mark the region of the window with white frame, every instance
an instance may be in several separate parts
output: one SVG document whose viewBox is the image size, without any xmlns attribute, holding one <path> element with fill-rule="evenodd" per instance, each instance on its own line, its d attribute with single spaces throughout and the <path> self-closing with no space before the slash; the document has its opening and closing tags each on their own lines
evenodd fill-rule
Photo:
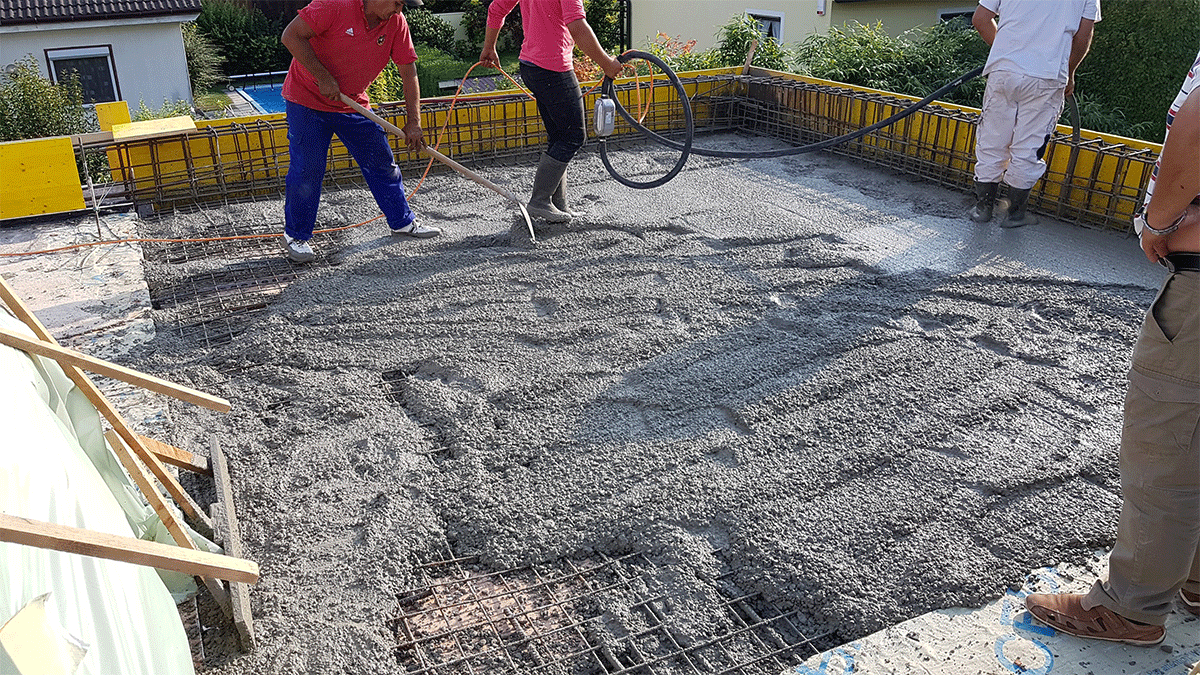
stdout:
<svg viewBox="0 0 1200 675">
<path fill-rule="evenodd" d="M 111 45 L 53 49 L 45 50 L 49 71 L 54 82 L 58 83 L 66 80 L 72 72 L 76 73 L 81 85 L 84 103 L 90 104 L 115 101 L 120 97 L 119 87 L 114 66 Z"/>
<path fill-rule="evenodd" d="M 758 21 L 763 36 L 774 38 L 779 42 L 783 41 L 782 35 L 784 14 L 780 12 L 750 9 L 746 11 L 748 16 Z"/>
</svg>

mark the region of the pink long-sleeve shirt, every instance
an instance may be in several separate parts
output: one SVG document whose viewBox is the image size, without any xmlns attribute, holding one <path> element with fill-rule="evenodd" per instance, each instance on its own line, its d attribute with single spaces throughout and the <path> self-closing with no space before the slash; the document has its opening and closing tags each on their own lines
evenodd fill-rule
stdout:
<svg viewBox="0 0 1200 675">
<path fill-rule="evenodd" d="M 519 59 L 553 72 L 565 72 L 573 69 L 572 53 L 574 41 L 566 25 L 586 17 L 582 0 L 494 0 L 489 7 L 487 27 L 498 29 L 503 26 L 505 18 L 520 1 L 524 38 Z"/>
</svg>

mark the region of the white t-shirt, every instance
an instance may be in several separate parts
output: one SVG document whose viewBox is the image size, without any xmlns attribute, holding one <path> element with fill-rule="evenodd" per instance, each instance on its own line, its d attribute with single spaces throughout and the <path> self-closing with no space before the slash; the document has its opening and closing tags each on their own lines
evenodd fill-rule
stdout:
<svg viewBox="0 0 1200 675">
<path fill-rule="evenodd" d="M 1055 80 L 1065 85 L 1068 80 L 1068 65 L 1072 39 L 1079 27 L 1081 19 L 1101 21 L 1100 0 L 980 0 L 978 5 L 998 15 L 998 30 L 987 61 L 983 73 L 1003 70 L 1043 79 Z"/>
</svg>

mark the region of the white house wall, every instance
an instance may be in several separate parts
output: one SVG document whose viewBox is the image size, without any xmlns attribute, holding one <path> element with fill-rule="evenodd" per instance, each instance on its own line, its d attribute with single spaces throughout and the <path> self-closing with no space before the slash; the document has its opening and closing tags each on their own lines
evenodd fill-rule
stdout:
<svg viewBox="0 0 1200 675">
<path fill-rule="evenodd" d="M 67 28 L 43 26 L 38 30 L 7 30 L 0 33 L 0 68 L 32 53 L 44 76 L 49 77 L 45 49 L 54 49 L 111 45 L 120 97 L 135 111 L 142 100 L 152 109 L 161 108 L 164 101 L 192 100 L 180 22 L 176 20 L 167 23 L 133 24 L 101 24 Z"/>
</svg>

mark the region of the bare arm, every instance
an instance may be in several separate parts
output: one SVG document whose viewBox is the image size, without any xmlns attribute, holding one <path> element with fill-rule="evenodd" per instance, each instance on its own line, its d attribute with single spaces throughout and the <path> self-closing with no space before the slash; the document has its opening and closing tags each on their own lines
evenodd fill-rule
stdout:
<svg viewBox="0 0 1200 675">
<path fill-rule="evenodd" d="M 1074 78 L 1076 70 L 1090 49 L 1094 32 L 1094 20 L 1081 19 L 1080 24 L 1072 39 L 1068 63 L 1068 81 L 1065 91 L 1065 95 L 1072 95 L 1074 88 Z"/>
<path fill-rule="evenodd" d="M 498 69 L 500 66 L 496 47 L 500 28 L 486 27 L 485 38 L 479 61 L 485 66 Z"/>
<path fill-rule="evenodd" d="M 313 75 L 318 83 L 321 95 L 333 101 L 340 101 L 340 89 L 336 80 L 318 59 L 309 42 L 316 35 L 312 28 L 302 19 L 298 15 L 286 27 L 281 37 L 281 41 L 295 59 Z"/>
<path fill-rule="evenodd" d="M 408 148 L 415 152 L 424 147 L 423 133 L 420 118 L 420 87 L 415 62 L 396 66 L 402 78 L 406 115 L 406 120 L 403 129 Z"/>
<path fill-rule="evenodd" d="M 980 5 L 976 9 L 972 17 L 972 24 L 986 44 L 990 46 L 993 44 L 997 30 L 996 14 Z"/>
<path fill-rule="evenodd" d="M 1196 88 L 1187 98 L 1175 117 L 1163 148 L 1153 194 L 1145 212 L 1147 225 L 1157 229 L 1165 229 L 1181 215 L 1186 216 L 1177 231 L 1165 236 L 1158 236 L 1142 228 L 1142 246 L 1149 260 L 1156 262 L 1168 253 L 1177 251 L 1200 252 L 1200 207 L 1191 203 L 1200 193 L 1200 165 L 1196 162 L 1200 153 L 1200 88 Z"/>
<path fill-rule="evenodd" d="M 567 28 L 576 44 L 584 53 L 601 67 L 605 74 L 614 79 L 620 76 L 623 66 L 618 60 L 608 54 L 599 43 L 592 29 L 585 19 L 579 19 L 568 24 Z"/>
</svg>

